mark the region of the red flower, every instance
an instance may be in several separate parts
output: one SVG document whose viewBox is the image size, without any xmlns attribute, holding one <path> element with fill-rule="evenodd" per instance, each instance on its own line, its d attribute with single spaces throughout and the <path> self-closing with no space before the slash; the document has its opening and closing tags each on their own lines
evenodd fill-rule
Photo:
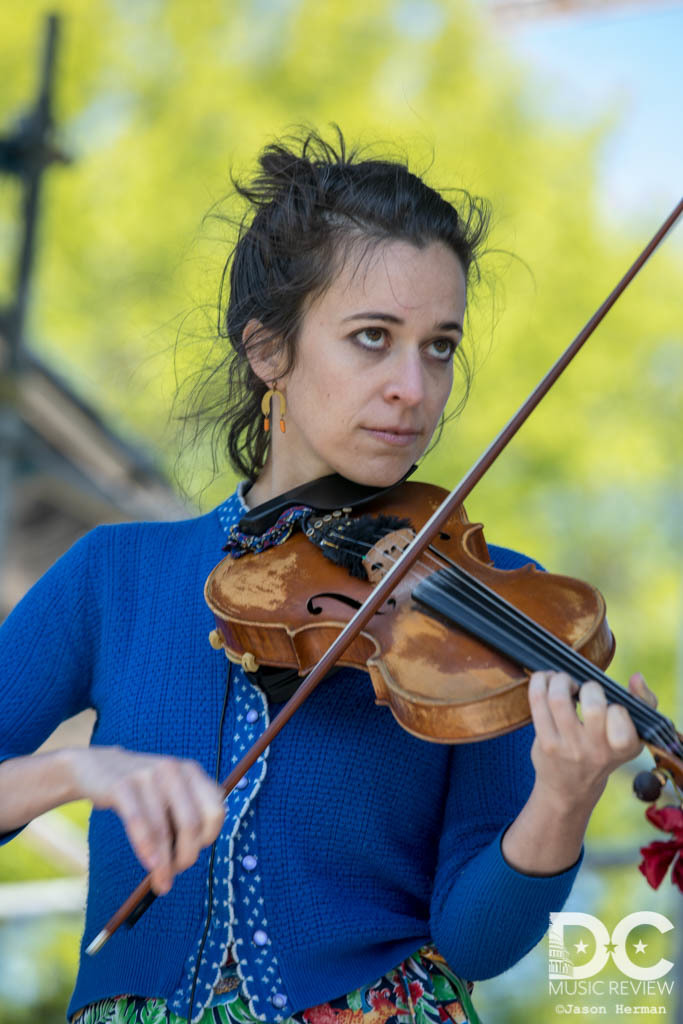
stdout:
<svg viewBox="0 0 683 1024">
<path fill-rule="evenodd" d="M 310 1008 L 303 1012 L 302 1017 L 311 1024 L 333 1024 L 337 1016 L 340 1011 L 334 1009 L 329 1002 L 327 1003 L 318 1005 Z"/>
<path fill-rule="evenodd" d="M 643 856 L 639 869 L 653 888 L 658 889 L 670 865 L 675 861 L 672 871 L 671 880 L 683 893 L 683 865 L 680 854 L 683 849 L 683 808 L 673 806 L 666 806 L 661 808 L 649 807 L 646 812 L 646 816 L 651 823 L 661 830 L 672 834 L 673 839 L 668 841 L 654 841 L 640 851 Z"/>
<path fill-rule="evenodd" d="M 395 1005 L 390 998 L 390 990 L 386 988 L 379 990 L 374 988 L 367 991 L 367 1000 L 375 1011 L 391 1016 L 395 1015 Z"/>
<path fill-rule="evenodd" d="M 408 985 L 411 997 L 415 1004 L 424 993 L 424 989 L 422 985 L 419 981 L 411 981 Z"/>
</svg>

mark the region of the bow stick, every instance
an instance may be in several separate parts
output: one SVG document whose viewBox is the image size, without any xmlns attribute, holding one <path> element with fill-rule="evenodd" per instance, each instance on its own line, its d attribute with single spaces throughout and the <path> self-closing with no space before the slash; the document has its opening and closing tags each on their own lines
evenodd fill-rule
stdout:
<svg viewBox="0 0 683 1024">
<path fill-rule="evenodd" d="M 606 299 L 463 478 L 448 495 L 349 621 L 273 721 L 222 783 L 223 798 L 227 796 L 300 706 L 310 695 L 384 602 L 394 588 L 408 572 L 458 505 L 462 503 L 483 476 L 585 343 L 617 300 L 677 221 L 683 211 L 683 198 L 667 218 Z M 86 949 L 86 954 L 95 955 L 122 924 L 133 925 L 156 898 L 148 874 Z"/>
</svg>

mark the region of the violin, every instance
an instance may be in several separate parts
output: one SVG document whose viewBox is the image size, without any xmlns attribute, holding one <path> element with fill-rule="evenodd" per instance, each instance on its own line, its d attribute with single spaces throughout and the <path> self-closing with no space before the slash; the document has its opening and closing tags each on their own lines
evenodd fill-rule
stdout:
<svg viewBox="0 0 683 1024">
<path fill-rule="evenodd" d="M 491 563 L 481 524 L 471 524 L 460 504 L 437 532 L 435 537 L 337 659 L 336 664 L 368 671 L 378 705 L 387 705 L 400 725 L 418 738 L 441 743 L 477 742 L 507 733 L 532 721 L 526 692 L 530 672 L 540 670 L 564 671 L 576 679 L 595 679 L 602 684 L 608 701 L 627 708 L 640 737 L 651 747 L 657 763 L 683 780 L 683 742 L 672 722 L 600 671 L 610 663 L 616 646 L 606 619 L 604 598 L 594 586 L 571 577 L 543 572 L 531 564 L 515 570 L 497 570 Z M 234 530 L 228 556 L 210 573 L 205 585 L 205 598 L 218 624 L 210 636 L 211 645 L 251 673 L 263 666 L 292 667 L 303 677 L 311 675 L 380 583 L 414 542 L 417 532 L 442 506 L 449 493 L 434 485 L 404 482 L 367 504 L 359 518 L 351 506 L 323 513 L 280 498 L 278 509 L 285 508 L 271 528 L 277 541 L 257 555 L 249 555 L 250 537 L 239 530 L 253 526 L 248 514 Z M 284 540 L 281 533 L 291 507 L 305 513 L 284 526 L 289 535 Z M 257 508 L 253 518 L 263 526 L 263 516 Z M 643 778 L 638 788 L 653 786 Z"/>
<path fill-rule="evenodd" d="M 555 668 L 580 679 L 598 679 L 608 699 L 628 708 L 637 730 L 654 755 L 657 771 L 641 773 L 634 782 L 637 796 L 652 803 L 667 779 L 683 788 L 683 738 L 670 721 L 603 674 L 615 649 L 601 594 L 587 583 L 525 567 L 511 572 L 496 570 L 490 563 L 481 525 L 468 523 L 462 503 L 574 357 L 683 212 L 681 200 L 606 299 L 457 486 L 441 501 L 444 492 L 428 485 L 406 484 L 376 499 L 364 499 L 365 515 L 356 518 L 352 504 L 336 502 L 329 508 L 274 499 L 275 510 L 255 510 L 254 520 L 265 534 L 236 530 L 228 556 L 209 574 L 204 593 L 217 621 L 209 641 L 249 672 L 264 666 L 291 666 L 305 677 L 291 698 L 221 785 L 226 797 L 334 665 L 354 665 L 368 670 L 378 704 L 387 704 L 398 721 L 412 733 L 437 742 L 472 742 L 507 732 L 531 721 L 526 689 L 530 671 Z M 148 875 L 85 950 L 95 954 L 122 923 L 132 925 L 155 899 Z"/>
<path fill-rule="evenodd" d="M 401 581 L 336 663 L 368 671 L 378 705 L 387 705 L 400 725 L 418 738 L 445 743 L 469 742 L 499 736 L 532 720 L 526 695 L 529 671 L 546 667 L 564 670 L 579 678 L 596 675 L 594 666 L 605 668 L 613 655 L 614 641 L 606 620 L 604 599 L 593 586 L 571 578 L 542 572 L 531 565 L 512 571 L 492 567 L 481 524 L 470 524 L 462 506 L 457 507 L 415 566 Z M 407 482 L 369 504 L 360 518 L 349 507 L 322 514 L 312 510 L 286 540 L 256 554 L 236 558 L 234 550 L 209 574 L 204 596 L 218 623 L 210 641 L 249 671 L 264 666 L 293 667 L 302 678 L 309 672 L 443 500 L 448 492 L 434 485 Z M 629 704 L 640 704 L 628 693 Z"/>
</svg>

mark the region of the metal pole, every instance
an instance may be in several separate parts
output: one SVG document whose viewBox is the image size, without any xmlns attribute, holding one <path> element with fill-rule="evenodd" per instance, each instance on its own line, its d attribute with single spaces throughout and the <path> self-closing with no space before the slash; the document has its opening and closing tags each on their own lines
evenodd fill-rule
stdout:
<svg viewBox="0 0 683 1024">
<path fill-rule="evenodd" d="M 50 143 L 52 128 L 52 94 L 59 23 L 55 14 L 47 16 L 39 92 L 33 109 L 12 135 L 0 140 L 1 171 L 17 174 L 23 180 L 23 234 L 17 263 L 14 301 L 0 316 L 0 328 L 5 344 L 5 364 L 0 366 L 0 585 L 12 509 L 12 487 L 17 462 L 20 457 L 22 444 L 22 423 L 18 406 L 18 386 L 21 369 L 26 316 L 35 257 L 36 230 L 43 173 L 47 165 L 55 159 L 65 159 Z"/>
<path fill-rule="evenodd" d="M 59 28 L 58 18 L 54 14 L 48 16 L 47 21 L 40 90 L 33 113 L 30 118 L 27 135 L 27 155 L 24 173 L 25 186 L 23 212 L 24 216 L 24 232 L 18 265 L 15 301 L 10 329 L 14 336 L 16 358 L 20 361 L 28 299 L 34 262 L 36 229 L 43 173 L 50 158 L 48 142 L 53 127 L 52 112 L 52 92 L 54 77 L 56 48 Z"/>
</svg>

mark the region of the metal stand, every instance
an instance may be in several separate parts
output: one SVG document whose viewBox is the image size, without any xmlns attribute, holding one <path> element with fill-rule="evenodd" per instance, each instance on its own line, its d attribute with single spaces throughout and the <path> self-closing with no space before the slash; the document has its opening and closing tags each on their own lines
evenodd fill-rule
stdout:
<svg viewBox="0 0 683 1024">
<path fill-rule="evenodd" d="M 49 15 L 46 20 L 45 40 L 38 95 L 32 109 L 19 120 L 13 132 L 0 138 L 0 173 L 17 176 L 23 184 L 23 231 L 17 262 L 13 302 L 0 313 L 0 572 L 2 567 L 12 505 L 12 486 L 16 466 L 22 452 L 22 423 L 18 407 L 18 380 L 21 373 L 25 323 L 35 257 L 36 230 L 43 173 L 50 164 L 55 162 L 68 163 L 68 158 L 53 142 L 52 98 L 59 23 L 57 15 Z"/>
</svg>

